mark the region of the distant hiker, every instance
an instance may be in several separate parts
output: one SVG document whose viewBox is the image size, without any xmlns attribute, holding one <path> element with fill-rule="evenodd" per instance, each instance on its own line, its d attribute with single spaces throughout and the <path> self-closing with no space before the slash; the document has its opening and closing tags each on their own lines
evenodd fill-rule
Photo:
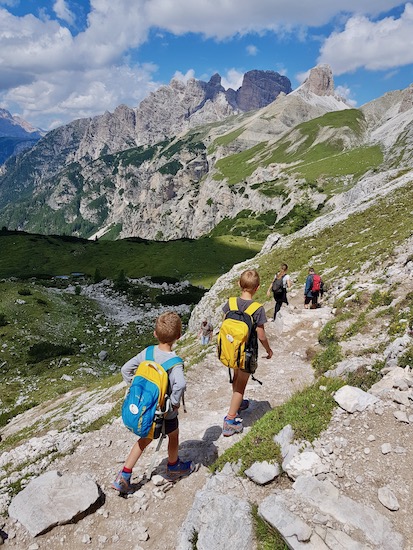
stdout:
<svg viewBox="0 0 413 550">
<path fill-rule="evenodd" d="M 267 321 L 265 311 L 262 305 L 252 300 L 260 285 L 260 278 L 257 270 L 246 270 L 241 275 L 238 283 L 241 289 L 241 295 L 237 298 L 230 298 L 224 305 L 222 309 L 225 315 L 218 337 L 218 357 L 224 365 L 234 369 L 232 384 L 232 396 L 229 409 L 223 423 L 223 435 L 227 437 L 243 431 L 242 419 L 238 416 L 239 412 L 248 408 L 249 404 L 248 399 L 243 399 L 245 390 L 250 374 L 254 374 L 257 364 L 258 347 L 257 336 L 267 353 L 267 359 L 271 358 L 273 353 L 266 336 L 264 325 Z M 248 339 L 239 337 L 240 331 L 249 322 L 251 329 L 246 329 L 244 334 L 248 334 Z M 251 334 L 254 338 L 255 344 L 248 349 L 248 341 Z M 234 334 L 231 334 L 231 326 L 234 326 Z M 225 334 L 224 327 L 229 327 Z"/>
<path fill-rule="evenodd" d="M 306 280 L 304 292 L 304 308 L 309 308 L 314 309 L 319 307 L 318 302 L 318 298 L 320 294 L 320 289 L 324 286 L 320 275 L 316 274 L 314 268 L 309 268 L 308 274 Z M 311 306 L 309 305 L 311 301 Z"/>
<path fill-rule="evenodd" d="M 206 345 L 209 343 L 212 336 L 213 331 L 213 327 L 206 318 L 201 322 L 201 326 L 198 334 L 201 338 L 201 343 L 202 345 Z"/>
<path fill-rule="evenodd" d="M 196 467 L 192 461 L 183 462 L 178 455 L 179 440 L 178 417 L 178 410 L 186 385 L 182 360 L 167 372 L 169 380 L 171 409 L 165 417 L 165 432 L 168 436 L 168 459 L 166 479 L 172 481 L 191 474 Z M 121 370 L 123 379 L 127 384 L 131 384 L 137 369 L 147 358 L 147 351 L 153 352 L 155 363 L 164 364 L 177 356 L 172 349 L 173 344 L 180 338 L 182 326 L 180 317 L 174 312 L 165 312 L 158 317 L 155 327 L 154 336 L 159 342 L 157 346 L 150 346 L 124 364 Z M 141 437 L 133 446 L 125 462 L 123 467 L 112 484 L 112 487 L 122 493 L 128 493 L 133 492 L 130 482 L 132 470 L 145 449 L 151 442 L 153 438 L 153 430 L 145 437 Z"/>
<path fill-rule="evenodd" d="M 274 310 L 273 321 L 275 321 L 277 313 L 279 312 L 281 308 L 283 303 L 288 305 L 287 292 L 288 289 L 291 288 L 291 281 L 290 277 L 287 273 L 288 269 L 288 265 L 284 263 L 280 265 L 280 271 L 276 273 L 273 280 L 268 288 L 267 292 L 267 296 L 270 296 L 271 292 L 272 291 L 275 302 L 275 306 Z"/>
</svg>

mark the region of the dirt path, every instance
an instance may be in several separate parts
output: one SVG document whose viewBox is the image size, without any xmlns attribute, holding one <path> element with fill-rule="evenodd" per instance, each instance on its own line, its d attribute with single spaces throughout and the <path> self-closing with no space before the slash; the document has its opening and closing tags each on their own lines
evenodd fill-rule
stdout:
<svg viewBox="0 0 413 550">
<path fill-rule="evenodd" d="M 180 426 L 181 456 L 185 459 L 198 459 L 201 463 L 199 470 L 189 477 L 178 482 L 166 493 L 156 488 L 152 481 L 141 486 L 139 490 L 127 498 L 122 498 L 109 486 L 136 439 L 118 420 L 98 431 L 88 434 L 72 455 L 59 459 L 49 468 L 70 473 L 90 473 L 105 493 L 105 503 L 97 512 L 72 525 L 61 526 L 36 539 L 39 548 L 69 548 L 73 550 L 88 548 L 109 548 L 113 550 L 135 550 L 140 547 L 145 550 L 175 550 L 178 530 L 191 506 L 196 491 L 202 488 L 209 473 L 207 466 L 241 436 L 225 438 L 221 434 L 222 422 L 229 403 L 231 390 L 227 371 L 215 357 L 214 345 L 202 364 L 198 365 L 187 374 L 186 413 L 180 413 Z M 252 404 L 243 414 L 246 434 L 251 425 L 269 409 L 285 401 L 291 394 L 312 382 L 313 374 L 306 353 L 307 348 L 316 345 L 321 323 L 331 316 L 329 309 L 303 310 L 301 304 L 301 296 L 292 294 L 290 306 L 282 309 L 283 330 L 280 335 L 278 323 L 268 323 L 265 328 L 274 353 L 272 360 L 261 359 L 257 375 L 264 385 L 249 381 L 246 395 Z M 133 482 L 139 484 L 153 456 L 155 445 L 152 444 L 134 470 Z M 15 528 L 16 536 L 7 541 L 9 548 L 28 548 L 33 541 L 22 529 Z M 163 472 L 166 460 L 166 442 L 159 452 L 156 471 Z M 254 488 L 255 498 L 264 497 L 268 488 Z M 146 541 L 138 540 L 147 536 L 139 534 L 146 529 L 149 537 Z M 272 304 L 268 302 L 267 307 L 270 313 Z"/>
</svg>

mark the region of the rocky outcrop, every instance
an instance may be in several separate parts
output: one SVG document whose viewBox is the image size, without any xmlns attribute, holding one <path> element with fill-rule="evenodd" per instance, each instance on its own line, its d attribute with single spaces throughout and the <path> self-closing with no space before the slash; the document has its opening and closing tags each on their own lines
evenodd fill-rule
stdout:
<svg viewBox="0 0 413 550">
<path fill-rule="evenodd" d="M 320 65 L 310 70 L 308 78 L 304 82 L 302 86 L 308 91 L 317 95 L 321 96 L 334 94 L 334 82 L 332 73 L 331 68 L 327 65 Z"/>
<path fill-rule="evenodd" d="M 264 71 L 252 70 L 244 74 L 242 86 L 236 91 L 235 98 L 237 106 L 241 111 L 248 111 L 262 108 L 274 101 L 281 92 L 287 94 L 292 91 L 291 84 L 288 78 L 273 71 Z"/>
</svg>

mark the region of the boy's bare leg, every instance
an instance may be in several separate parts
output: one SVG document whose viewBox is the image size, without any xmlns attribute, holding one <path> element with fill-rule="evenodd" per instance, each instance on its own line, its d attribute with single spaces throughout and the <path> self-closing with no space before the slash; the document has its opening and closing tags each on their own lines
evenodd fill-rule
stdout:
<svg viewBox="0 0 413 550">
<path fill-rule="evenodd" d="M 250 374 L 239 369 L 234 371 L 234 375 L 232 387 L 233 391 L 230 406 L 228 413 L 228 416 L 234 418 L 237 414 L 242 402 L 246 386 L 248 382 Z"/>
<path fill-rule="evenodd" d="M 125 462 L 125 467 L 132 470 L 145 449 L 150 443 L 153 440 L 149 438 L 140 438 L 133 446 Z"/>
<path fill-rule="evenodd" d="M 168 434 L 168 460 L 169 464 L 174 464 L 176 463 L 178 459 L 179 437 L 179 428 Z"/>
</svg>

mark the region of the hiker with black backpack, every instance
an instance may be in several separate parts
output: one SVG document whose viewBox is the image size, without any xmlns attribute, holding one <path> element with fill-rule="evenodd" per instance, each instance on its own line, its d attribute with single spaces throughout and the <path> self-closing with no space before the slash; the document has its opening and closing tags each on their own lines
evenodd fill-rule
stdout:
<svg viewBox="0 0 413 550">
<path fill-rule="evenodd" d="M 268 288 L 267 293 L 269 297 L 272 291 L 275 302 L 275 306 L 274 310 L 273 321 L 275 321 L 277 314 L 280 310 L 284 302 L 288 306 L 287 291 L 291 286 L 291 281 L 290 277 L 287 273 L 288 269 L 288 265 L 284 263 L 280 265 L 280 271 L 276 273 L 273 280 Z"/>
<path fill-rule="evenodd" d="M 182 325 L 179 315 L 174 312 L 165 312 L 158 317 L 155 326 L 154 335 L 159 345 L 147 347 L 123 365 L 121 371 L 124 381 L 130 385 L 122 407 L 122 418 L 126 426 L 141 438 L 133 446 L 121 470 L 111 486 L 122 494 L 134 492 L 130 482 L 132 470 L 146 448 L 154 438 L 168 436 L 168 461 L 165 478 L 171 482 L 190 474 L 195 470 L 195 464 L 190 461 L 182 461 L 178 455 L 179 442 L 178 411 L 186 386 L 183 367 L 183 361 L 171 348 L 181 336 Z"/>
<path fill-rule="evenodd" d="M 233 369 L 232 390 L 232 396 L 229 409 L 223 423 L 223 435 L 227 437 L 243 431 L 243 424 L 239 414 L 242 410 L 248 409 L 249 401 L 243 398 L 250 375 L 253 375 L 257 367 L 258 351 L 258 339 L 267 352 L 266 358 L 270 359 L 273 353 L 266 336 L 264 325 L 267 321 L 264 306 L 252 300 L 260 285 L 260 278 L 257 270 L 246 270 L 241 275 L 238 283 L 241 289 L 241 296 L 229 298 L 222 308 L 225 316 L 218 335 L 218 356 L 221 362 L 230 369 Z"/>
<path fill-rule="evenodd" d="M 319 307 L 318 302 L 320 291 L 323 287 L 323 282 L 320 276 L 315 272 L 314 268 L 310 267 L 308 273 L 306 280 L 304 292 L 304 308 L 309 309 L 307 308 L 315 309 Z M 311 306 L 309 305 L 311 301 Z"/>
</svg>

